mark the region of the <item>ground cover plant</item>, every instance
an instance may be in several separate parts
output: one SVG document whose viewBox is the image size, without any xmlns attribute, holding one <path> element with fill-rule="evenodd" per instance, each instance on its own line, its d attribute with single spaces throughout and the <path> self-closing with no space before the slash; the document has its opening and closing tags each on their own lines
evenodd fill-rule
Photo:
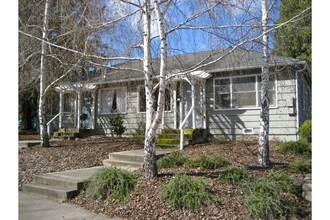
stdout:
<svg viewBox="0 0 330 220">
<path fill-rule="evenodd" d="M 184 165 L 191 168 L 212 169 L 215 169 L 227 166 L 229 165 L 229 162 L 222 157 L 216 154 L 213 154 L 208 156 L 202 155 L 195 158 L 190 159 L 185 162 Z"/>
<path fill-rule="evenodd" d="M 161 187 L 159 191 L 160 196 L 169 203 L 172 208 L 179 209 L 186 208 L 195 212 L 195 211 L 199 210 L 202 206 L 215 201 L 214 195 L 207 189 L 205 180 L 199 177 L 195 178 L 191 178 L 186 175 L 177 174 L 171 179 L 169 183 Z"/>
<path fill-rule="evenodd" d="M 283 215 L 283 219 L 311 219 L 311 203 L 300 196 L 301 192 L 297 194 L 288 192 L 280 182 L 291 182 L 284 176 L 287 175 L 294 180 L 295 185 L 301 188 L 301 184 L 306 172 L 291 169 L 290 164 L 295 161 L 304 161 L 310 165 L 311 161 L 310 155 L 297 155 L 282 152 L 279 148 L 280 143 L 270 142 L 271 166 L 267 169 L 260 169 L 257 165 L 258 142 L 232 141 L 214 142 L 194 145 L 185 148 L 181 153 L 189 160 L 202 156 L 219 155 L 231 165 L 214 169 L 203 169 L 199 167 L 190 167 L 183 165 L 166 168 L 159 168 L 159 177 L 150 182 L 145 181 L 143 171 L 135 171 L 136 183 L 134 189 L 130 194 L 130 199 L 121 201 L 105 200 L 101 198 L 94 199 L 82 193 L 68 202 L 83 207 L 88 210 L 98 213 L 102 213 L 110 217 L 115 216 L 125 219 L 240 219 L 258 219 L 246 210 L 245 200 L 249 194 L 247 190 L 243 188 L 242 182 L 254 181 L 264 177 L 281 190 L 280 206 L 282 211 L 279 215 Z M 91 137 L 73 141 L 63 141 L 53 142 L 50 148 L 35 147 L 19 150 L 19 185 L 33 181 L 32 177 L 36 174 L 82 168 L 102 165 L 102 161 L 108 158 L 108 153 L 136 149 L 144 149 L 142 145 L 132 139 L 103 137 Z M 173 179 L 175 174 L 186 175 L 190 180 L 201 178 L 205 181 L 207 190 L 215 197 L 216 202 L 205 203 L 196 211 L 185 208 L 174 209 L 168 201 L 160 196 L 159 191 Z M 245 180 L 239 176 L 240 181 L 219 181 L 220 175 L 233 166 L 247 171 L 249 178 Z M 234 171 L 230 178 L 234 179 L 238 172 Z M 281 171 L 284 175 L 276 174 Z M 286 207 L 291 207 L 293 211 L 291 211 Z"/>
<path fill-rule="evenodd" d="M 101 198 L 107 200 L 116 200 L 123 201 L 128 199 L 130 194 L 134 190 L 136 183 L 136 178 L 134 174 L 128 171 L 121 170 L 117 168 L 113 167 L 107 167 L 101 169 L 92 176 L 89 179 L 85 184 L 85 194 L 95 199 Z"/>
</svg>

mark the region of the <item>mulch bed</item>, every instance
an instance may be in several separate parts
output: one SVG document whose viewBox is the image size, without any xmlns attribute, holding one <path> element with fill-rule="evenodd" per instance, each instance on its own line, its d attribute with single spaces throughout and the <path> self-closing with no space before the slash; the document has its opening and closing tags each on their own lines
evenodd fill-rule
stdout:
<svg viewBox="0 0 330 220">
<path fill-rule="evenodd" d="M 68 202 L 84 207 L 93 212 L 105 214 L 109 216 L 118 216 L 125 219 L 246 219 L 243 207 L 243 195 L 241 191 L 236 185 L 221 183 L 215 178 L 219 175 L 220 170 L 210 170 L 190 169 L 183 167 L 173 169 L 160 169 L 158 178 L 150 182 L 144 179 L 142 171 L 138 171 L 139 174 L 138 183 L 131 197 L 130 201 L 126 202 L 105 201 L 100 199 L 96 200 L 85 197 L 83 193 Z M 113 152 L 144 148 L 141 144 L 131 139 L 116 139 L 105 137 L 91 138 L 74 141 L 60 141 L 53 144 L 55 146 L 48 148 L 35 147 L 22 150 L 19 154 L 19 189 L 23 183 L 30 182 L 34 174 L 82 168 L 102 165 L 102 161 L 108 158 L 108 153 Z M 280 169 L 289 171 L 287 167 L 288 163 L 296 159 L 296 157 L 289 154 L 283 154 L 278 149 L 278 143 L 271 143 L 270 150 L 271 159 L 272 163 L 270 169 L 262 169 L 257 166 L 257 148 L 258 146 L 256 142 L 232 142 L 222 142 L 198 144 L 185 148 L 184 153 L 189 156 L 194 157 L 198 155 L 209 155 L 214 153 L 219 154 L 226 159 L 232 164 L 246 167 L 252 176 L 257 178 L 268 175 L 273 169 Z M 188 210 L 174 210 L 164 201 L 160 199 L 157 192 L 160 187 L 170 181 L 174 173 L 180 173 L 189 175 L 193 177 L 198 176 L 204 177 L 210 190 L 219 198 L 219 202 L 202 208 L 197 212 L 192 212 Z M 311 203 L 299 197 L 290 200 L 297 210 L 299 219 L 311 219 Z M 304 178 L 305 173 L 291 173 L 299 184 Z M 300 159 L 311 160 L 307 156 Z"/>
</svg>

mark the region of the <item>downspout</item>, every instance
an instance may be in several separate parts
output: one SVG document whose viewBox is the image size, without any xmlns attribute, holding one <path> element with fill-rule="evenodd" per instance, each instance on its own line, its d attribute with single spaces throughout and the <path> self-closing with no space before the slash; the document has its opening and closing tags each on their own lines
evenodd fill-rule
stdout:
<svg viewBox="0 0 330 220">
<path fill-rule="evenodd" d="M 305 64 L 303 69 L 299 70 L 298 69 L 295 73 L 296 81 L 296 104 L 297 102 L 296 106 L 297 110 L 296 108 L 297 115 L 296 126 L 297 131 L 296 136 L 296 140 L 298 140 L 298 133 L 300 122 L 300 118 L 299 101 L 299 92 L 298 88 L 299 90 L 298 83 L 298 73 L 304 72 L 303 71 L 306 69 L 307 65 L 305 61 L 304 64 Z"/>
</svg>

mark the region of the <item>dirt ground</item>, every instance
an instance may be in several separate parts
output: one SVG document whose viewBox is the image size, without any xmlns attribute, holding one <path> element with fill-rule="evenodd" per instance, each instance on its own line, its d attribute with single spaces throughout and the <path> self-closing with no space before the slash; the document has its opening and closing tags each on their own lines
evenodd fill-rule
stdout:
<svg viewBox="0 0 330 220">
<path fill-rule="evenodd" d="M 220 170 L 210 170 L 190 169 L 183 167 L 168 169 L 160 169 L 158 178 L 151 182 L 148 182 L 144 179 L 142 171 L 137 171 L 139 177 L 137 186 L 128 202 L 112 202 L 99 199 L 95 200 L 85 197 L 83 193 L 69 202 L 83 207 L 94 212 L 103 213 L 109 216 L 117 216 L 127 219 L 246 219 L 243 206 L 244 199 L 241 191 L 236 185 L 221 183 L 215 178 L 219 175 Z M 93 137 L 72 141 L 61 141 L 53 142 L 51 147 L 45 148 L 38 146 L 21 150 L 19 153 L 19 190 L 22 184 L 31 182 L 33 175 L 43 173 L 98 166 L 102 165 L 102 160 L 107 159 L 110 152 L 115 152 L 143 148 L 142 144 L 132 139 L 123 138 L 97 137 Z M 226 159 L 233 165 L 238 165 L 247 168 L 251 176 L 256 178 L 266 176 L 274 170 L 284 170 L 289 172 L 295 179 L 298 184 L 303 180 L 305 173 L 292 173 L 288 168 L 288 163 L 295 160 L 295 156 L 281 153 L 278 149 L 278 143 L 271 143 L 270 149 L 271 165 L 269 169 L 262 169 L 257 166 L 257 142 L 229 141 L 227 142 L 216 142 L 192 145 L 184 149 L 184 154 L 190 157 L 201 155 L 219 154 Z M 160 199 L 157 192 L 160 187 L 166 183 L 172 178 L 174 173 L 181 173 L 189 175 L 193 178 L 199 176 L 204 177 L 210 190 L 219 198 L 220 203 L 203 207 L 199 212 L 195 213 L 188 210 L 173 210 L 167 203 Z M 295 197 L 290 200 L 297 212 L 297 219 L 311 219 L 311 202 L 306 201 L 301 197 Z M 300 159 L 310 161 L 311 159 L 302 155 Z M 36 134 L 29 134 L 31 138 Z M 21 140 L 27 137 L 20 137 Z"/>
</svg>

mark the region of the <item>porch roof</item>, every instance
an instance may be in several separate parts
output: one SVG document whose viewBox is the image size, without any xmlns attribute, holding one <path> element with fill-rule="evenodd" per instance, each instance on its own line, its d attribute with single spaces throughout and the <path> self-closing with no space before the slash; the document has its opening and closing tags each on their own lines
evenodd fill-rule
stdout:
<svg viewBox="0 0 330 220">
<path fill-rule="evenodd" d="M 97 85 L 89 83 L 79 83 L 75 82 L 73 83 L 67 82 L 59 84 L 55 89 L 57 91 L 89 91 L 94 89 L 97 88 Z"/>
</svg>

